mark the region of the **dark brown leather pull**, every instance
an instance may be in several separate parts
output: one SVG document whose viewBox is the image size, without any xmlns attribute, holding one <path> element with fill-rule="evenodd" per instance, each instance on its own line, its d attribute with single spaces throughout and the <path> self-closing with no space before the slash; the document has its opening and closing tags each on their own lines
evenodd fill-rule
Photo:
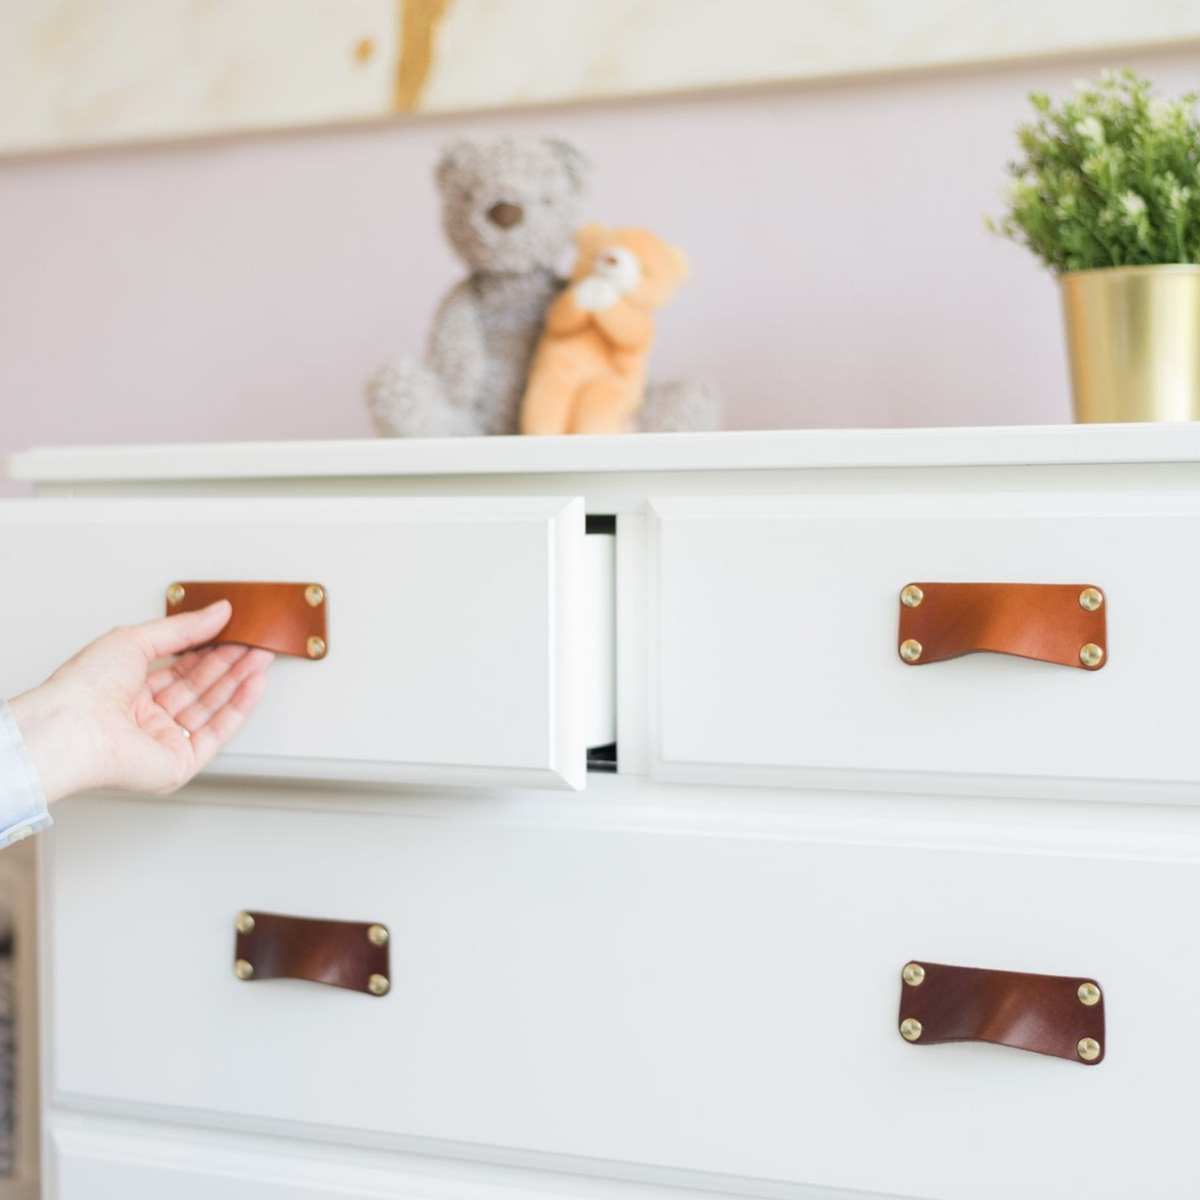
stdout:
<svg viewBox="0 0 1200 1200">
<path fill-rule="evenodd" d="M 328 651 L 327 616 L 327 599 L 324 587 L 314 583 L 214 582 L 183 581 L 171 584 L 167 591 L 167 614 L 198 610 L 222 599 L 230 599 L 233 609 L 231 620 L 214 641 L 220 643 L 237 643 L 268 649 L 282 654 L 312 659 L 324 658 Z"/>
<path fill-rule="evenodd" d="M 899 655 L 907 665 L 925 665 L 980 651 L 996 652 L 1089 670 L 1100 670 L 1107 660 L 1106 615 L 1107 600 L 1102 590 L 1090 584 L 926 583 L 910 583 L 900 592 Z"/>
<path fill-rule="evenodd" d="M 238 914 L 236 921 L 235 975 L 246 982 L 283 978 L 306 980 L 380 996 L 390 991 L 389 932 L 384 924 L 305 918 L 246 910 Z"/>
<path fill-rule="evenodd" d="M 903 968 L 898 1030 L 907 1042 L 921 1045 L 960 1041 L 982 1041 L 1050 1055 L 1093 1066 L 1103 1061 L 1106 1049 L 1103 993 L 1095 980 L 960 967 L 914 960 Z"/>
</svg>

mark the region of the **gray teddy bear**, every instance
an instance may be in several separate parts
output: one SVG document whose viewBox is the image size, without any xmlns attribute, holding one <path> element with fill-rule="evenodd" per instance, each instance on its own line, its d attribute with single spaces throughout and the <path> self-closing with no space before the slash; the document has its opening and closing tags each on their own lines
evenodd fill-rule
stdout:
<svg viewBox="0 0 1200 1200">
<path fill-rule="evenodd" d="M 437 312 L 423 365 L 403 355 L 388 359 L 367 384 L 367 401 L 376 430 L 385 436 L 436 437 L 517 433 L 520 402 L 547 308 L 566 282 L 555 271 L 579 225 L 584 163 L 581 153 L 565 139 L 548 138 L 524 141 L 462 142 L 448 149 L 437 166 L 436 178 L 443 204 L 443 225 L 450 244 L 471 272 L 446 295 Z M 644 431 L 712 430 L 719 426 L 720 400 L 716 385 L 698 376 L 649 385 L 637 426 Z"/>
</svg>

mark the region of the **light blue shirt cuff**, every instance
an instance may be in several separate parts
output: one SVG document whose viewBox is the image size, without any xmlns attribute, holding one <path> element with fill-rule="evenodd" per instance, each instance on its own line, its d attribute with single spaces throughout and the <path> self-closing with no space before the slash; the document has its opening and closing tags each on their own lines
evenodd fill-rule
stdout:
<svg viewBox="0 0 1200 1200">
<path fill-rule="evenodd" d="M 40 831 L 52 825 L 43 788 L 25 742 L 7 703 L 0 699 L 0 849 Z"/>
</svg>

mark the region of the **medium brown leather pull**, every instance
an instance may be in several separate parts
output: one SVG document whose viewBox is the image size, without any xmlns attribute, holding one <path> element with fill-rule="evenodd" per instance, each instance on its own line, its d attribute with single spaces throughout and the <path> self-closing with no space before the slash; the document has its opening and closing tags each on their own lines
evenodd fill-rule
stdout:
<svg viewBox="0 0 1200 1200">
<path fill-rule="evenodd" d="M 984 650 L 1090 670 L 1100 670 L 1107 660 L 1106 615 L 1107 601 L 1101 589 L 1085 584 L 938 583 L 910 583 L 900 592 L 899 655 L 907 665 L 926 665 Z"/>
<path fill-rule="evenodd" d="M 1102 1062 L 1106 1051 L 1103 993 L 1095 980 L 960 967 L 914 960 L 903 968 L 898 1030 L 907 1042 L 921 1045 L 960 1041 L 982 1041 L 1064 1058 L 1087 1066 Z"/>
<path fill-rule="evenodd" d="M 221 599 L 229 599 L 233 607 L 231 619 L 214 641 L 220 643 L 237 643 L 268 649 L 282 654 L 312 659 L 324 658 L 328 651 L 326 590 L 318 584 L 257 582 L 207 582 L 186 581 L 171 584 L 167 591 L 167 615 L 201 609 Z"/>
<path fill-rule="evenodd" d="M 247 910 L 238 914 L 235 923 L 237 932 L 234 970 L 238 978 L 246 982 L 283 978 L 306 980 L 380 996 L 390 991 L 389 932 L 386 925 L 288 916 Z"/>
</svg>

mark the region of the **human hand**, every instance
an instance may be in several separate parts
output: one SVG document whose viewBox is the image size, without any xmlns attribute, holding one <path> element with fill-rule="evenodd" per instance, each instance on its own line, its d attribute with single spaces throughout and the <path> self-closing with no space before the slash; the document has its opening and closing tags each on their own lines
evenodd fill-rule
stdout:
<svg viewBox="0 0 1200 1200">
<path fill-rule="evenodd" d="M 265 671 L 274 656 L 267 651 L 234 645 L 188 649 L 209 642 L 227 624 L 233 609 L 224 599 L 204 609 L 115 630 L 93 641 L 56 671 L 44 684 L 10 701 L 10 709 L 24 737 L 49 802 L 85 789 L 107 787 L 162 794 L 178 789 L 207 764 L 240 727 L 259 702 L 267 684 Z M 182 655 L 168 666 L 151 672 L 154 661 L 175 654 Z"/>
</svg>

